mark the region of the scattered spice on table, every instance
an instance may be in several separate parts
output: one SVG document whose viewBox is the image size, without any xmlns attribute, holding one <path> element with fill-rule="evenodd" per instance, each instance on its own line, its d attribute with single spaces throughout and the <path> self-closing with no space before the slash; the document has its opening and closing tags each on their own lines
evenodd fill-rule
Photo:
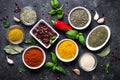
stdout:
<svg viewBox="0 0 120 80">
<path fill-rule="evenodd" d="M 103 44 L 107 38 L 108 36 L 108 31 L 105 29 L 107 28 L 105 28 L 101 26 L 101 27 L 95 29 L 90 35 L 88 40 L 88 44 L 92 47 L 97 47 Z"/>
<path fill-rule="evenodd" d="M 16 12 L 16 13 L 21 11 L 21 7 L 20 9 L 19 4 L 18 2 L 15 2 L 15 8 L 14 12 Z"/>
<path fill-rule="evenodd" d="M 39 49 L 37 48 L 30 48 L 32 49 L 28 49 L 25 54 L 24 56 L 24 60 L 27 65 L 31 67 L 37 67 L 43 62 L 44 58 L 43 52 Z"/>
<path fill-rule="evenodd" d="M 76 27 L 82 27 L 86 25 L 89 19 L 88 13 L 83 9 L 77 9 L 72 12 L 71 13 L 70 17 L 70 21 L 72 24 L 73 25 Z"/>
<path fill-rule="evenodd" d="M 66 40 L 64 41 L 60 44 L 59 44 L 57 49 L 58 55 L 62 58 L 66 60 L 72 59 L 76 54 L 77 48 L 74 42 L 73 42 L 69 40 Z"/>
</svg>

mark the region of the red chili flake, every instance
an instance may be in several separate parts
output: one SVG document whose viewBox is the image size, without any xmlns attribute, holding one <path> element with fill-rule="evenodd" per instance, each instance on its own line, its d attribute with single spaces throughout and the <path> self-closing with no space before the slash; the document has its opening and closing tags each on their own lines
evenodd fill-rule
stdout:
<svg viewBox="0 0 120 80">
<path fill-rule="evenodd" d="M 18 2 L 15 2 L 15 8 L 14 12 L 20 12 L 21 10 L 18 4 Z"/>
</svg>

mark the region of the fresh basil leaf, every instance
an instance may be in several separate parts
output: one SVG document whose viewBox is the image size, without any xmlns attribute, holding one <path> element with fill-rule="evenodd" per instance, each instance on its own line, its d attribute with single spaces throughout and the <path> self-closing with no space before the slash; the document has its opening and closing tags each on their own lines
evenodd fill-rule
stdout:
<svg viewBox="0 0 120 80">
<path fill-rule="evenodd" d="M 55 54 L 56 53 L 51 52 L 52 58 L 53 63 L 57 64 L 57 58 Z"/>
<path fill-rule="evenodd" d="M 34 40 L 27 39 L 26 41 L 25 39 L 25 43 L 31 45 L 36 45 L 36 41 Z"/>
<path fill-rule="evenodd" d="M 70 30 L 66 32 L 66 36 L 69 38 L 74 39 L 78 38 L 76 36 L 78 35 L 78 31 L 76 30 Z"/>
<path fill-rule="evenodd" d="M 58 0 L 51 0 L 51 4 L 52 8 L 55 8 L 55 10 L 58 6 Z"/>
<path fill-rule="evenodd" d="M 84 46 L 85 44 L 85 39 L 82 33 L 79 33 L 79 34 L 78 38 L 80 43 Z"/>
<path fill-rule="evenodd" d="M 109 63 L 110 62 L 106 63 L 105 70 L 106 73 L 109 73 L 109 69 L 110 65 Z"/>
<path fill-rule="evenodd" d="M 3 24 L 4 27 L 7 28 L 11 25 L 10 24 L 8 21 L 4 21 Z"/>
<path fill-rule="evenodd" d="M 52 68 L 54 65 L 54 63 L 52 62 L 46 62 L 45 65 L 45 67 Z"/>
<path fill-rule="evenodd" d="M 64 74 L 66 74 L 65 70 L 63 70 L 65 69 L 60 66 L 56 66 L 55 69 L 55 70 L 60 72 Z"/>
<path fill-rule="evenodd" d="M 51 10 L 50 9 L 49 14 L 52 15 L 56 14 L 56 10 Z"/>
<path fill-rule="evenodd" d="M 56 10 L 57 14 L 62 14 L 64 12 L 62 8 L 59 8 Z"/>
<path fill-rule="evenodd" d="M 57 14 L 57 17 L 58 19 L 62 19 L 64 16 L 64 12 L 60 13 L 62 14 Z"/>
</svg>

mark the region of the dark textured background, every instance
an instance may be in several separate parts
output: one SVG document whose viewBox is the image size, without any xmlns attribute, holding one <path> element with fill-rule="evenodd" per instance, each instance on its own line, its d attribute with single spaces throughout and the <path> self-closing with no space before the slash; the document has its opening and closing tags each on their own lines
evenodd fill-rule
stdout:
<svg viewBox="0 0 120 80">
<path fill-rule="evenodd" d="M 3 27 L 2 22 L 0 22 L 0 80 L 57 80 L 57 76 L 58 78 L 59 76 L 60 80 L 120 80 L 120 60 L 116 60 L 112 61 L 111 59 L 112 57 L 111 56 L 113 53 L 117 55 L 118 56 L 120 56 L 120 51 L 119 53 L 120 47 L 120 33 L 119 35 L 120 29 L 120 9 L 119 4 L 120 6 L 120 0 L 59 0 L 59 5 L 60 7 L 63 3 L 64 5 L 64 10 L 66 15 L 65 16 L 63 20 L 64 22 L 68 23 L 67 16 L 68 12 L 73 8 L 77 6 L 83 6 L 89 9 L 93 18 L 94 13 L 93 12 L 96 8 L 99 13 L 101 17 L 103 13 L 105 17 L 105 22 L 104 24 L 108 25 L 110 27 L 112 34 L 111 38 L 108 44 L 112 45 L 111 46 L 111 54 L 104 58 L 97 56 L 98 62 L 98 64 L 95 70 L 91 72 L 85 72 L 82 70 L 81 70 L 78 65 L 78 62 L 79 56 L 85 52 L 91 52 L 85 47 L 83 47 L 76 41 L 78 43 L 79 49 L 79 55 L 73 62 L 69 63 L 64 63 L 60 61 L 59 62 L 60 65 L 64 67 L 67 73 L 67 75 L 63 75 L 58 73 L 55 73 L 43 67 L 37 70 L 30 70 L 24 66 L 24 65 L 21 58 L 22 54 L 14 55 L 9 55 L 8 56 L 15 61 L 14 65 L 11 65 L 7 64 L 5 56 L 7 55 L 4 51 L 3 49 L 6 45 L 10 44 L 9 43 L 6 38 L 6 35 L 7 29 Z M 8 16 L 8 22 L 9 20 L 11 25 L 16 24 L 21 25 L 25 30 L 26 35 L 26 39 L 30 39 L 32 38 L 29 33 L 29 32 L 32 27 L 27 27 L 23 25 L 20 23 L 14 23 L 13 18 L 14 15 L 18 17 L 19 17 L 19 13 L 15 13 L 13 12 L 15 8 L 15 2 L 18 2 L 20 7 L 22 8 L 26 6 L 32 6 L 37 12 L 38 16 L 38 20 L 41 19 L 43 19 L 47 21 L 51 26 L 50 19 L 56 19 L 53 17 L 50 18 L 50 15 L 48 15 L 48 12 L 51 8 L 50 4 L 50 0 L 0 0 L 0 18 L 3 17 Z M 58 31 L 58 32 L 60 35 L 60 37 L 48 50 L 44 48 L 39 44 L 38 45 L 44 49 L 46 53 L 47 57 L 47 60 L 45 61 L 50 61 L 51 59 L 51 57 L 50 52 L 55 50 L 55 47 L 58 42 L 59 41 L 64 38 L 65 38 L 65 36 L 63 32 Z M 90 30 L 96 26 L 99 25 L 92 19 L 91 25 L 86 29 L 83 31 L 82 31 L 86 37 Z M 73 68 L 79 68 L 80 70 L 81 71 L 81 75 L 79 76 L 75 75 L 72 71 Z M 108 62 L 110 62 L 110 69 L 109 74 L 106 74 L 104 68 L 105 70 L 105 64 Z M 21 73 L 20 73 L 18 69 L 21 68 L 21 67 L 25 69 L 25 72 Z M 22 42 L 21 46 L 26 48 L 26 47 L 30 46 L 23 43 Z M 95 53 L 97 52 L 92 52 Z"/>
</svg>

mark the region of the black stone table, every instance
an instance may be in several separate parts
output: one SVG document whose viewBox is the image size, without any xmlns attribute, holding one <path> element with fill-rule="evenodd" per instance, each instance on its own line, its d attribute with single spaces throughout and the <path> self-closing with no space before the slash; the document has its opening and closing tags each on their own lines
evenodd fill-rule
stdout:
<svg viewBox="0 0 120 80">
<path fill-rule="evenodd" d="M 96 56 L 98 60 L 98 64 L 95 70 L 91 72 L 86 72 L 82 70 L 81 69 L 78 64 L 78 62 L 79 56 L 85 52 L 90 52 L 87 48 L 80 45 L 79 42 L 76 41 L 79 47 L 79 54 L 77 58 L 72 62 L 68 63 L 64 63 L 60 61 L 58 61 L 59 65 L 63 66 L 68 74 L 65 75 L 51 71 L 43 66 L 43 67 L 37 70 L 31 70 L 25 67 L 22 61 L 22 54 L 14 55 L 8 55 L 9 57 L 10 58 L 14 60 L 14 65 L 9 65 L 6 60 L 6 56 L 7 54 L 3 50 L 5 46 L 9 44 L 9 43 L 6 38 L 6 36 L 7 28 L 4 28 L 2 22 L 0 22 L 0 80 L 120 80 L 120 61 L 118 58 L 120 55 L 120 9 L 120 0 L 58 0 L 59 2 L 59 6 L 64 5 L 65 16 L 63 20 L 64 22 L 68 23 L 67 16 L 68 12 L 73 8 L 77 6 L 83 6 L 87 8 L 88 8 L 92 15 L 92 21 L 89 27 L 81 32 L 83 32 L 85 36 L 86 37 L 90 31 L 92 29 L 99 24 L 95 21 L 93 19 L 95 9 L 96 9 L 102 18 L 104 14 L 105 19 L 105 23 L 104 24 L 108 25 L 110 27 L 112 34 L 111 38 L 108 44 L 109 46 L 109 43 L 111 47 L 111 51 L 110 53 L 107 57 L 103 58 L 98 56 L 95 54 L 96 52 L 93 52 Z M 21 9 L 22 8 L 26 6 L 31 6 L 37 11 L 38 19 L 43 19 L 49 23 L 51 25 L 52 25 L 50 22 L 51 19 L 57 19 L 54 17 L 50 17 L 50 15 L 48 15 L 48 12 L 51 8 L 50 4 L 50 0 L 0 0 L 0 18 L 8 16 L 7 20 L 10 22 L 11 25 L 17 24 L 22 26 L 25 30 L 26 36 L 25 34 L 25 39 L 32 39 L 32 36 L 30 36 L 29 32 L 32 27 L 27 27 L 20 23 L 15 23 L 13 20 L 13 16 L 19 17 L 20 12 L 16 13 L 14 12 L 15 8 L 15 2 L 17 2 Z M 55 51 L 56 44 L 62 39 L 66 38 L 64 32 L 59 31 L 57 30 L 60 35 L 59 39 L 48 49 L 46 49 L 38 43 L 37 45 L 41 47 L 45 50 L 47 57 L 46 61 L 50 61 L 51 59 L 51 55 L 50 53 L 51 51 Z M 72 70 L 74 68 L 76 68 L 80 69 L 81 73 L 79 77 L 75 74 L 74 74 Z M 109 74 L 106 74 L 105 71 L 105 64 L 108 62 L 110 62 Z M 25 72 L 20 73 L 19 70 L 19 68 L 24 68 L 25 70 Z M 26 48 L 26 47 L 30 46 L 23 43 L 22 42 L 21 46 Z M 118 56 L 114 59 L 116 60 L 111 59 L 113 58 L 112 56 L 113 54 Z"/>
</svg>

